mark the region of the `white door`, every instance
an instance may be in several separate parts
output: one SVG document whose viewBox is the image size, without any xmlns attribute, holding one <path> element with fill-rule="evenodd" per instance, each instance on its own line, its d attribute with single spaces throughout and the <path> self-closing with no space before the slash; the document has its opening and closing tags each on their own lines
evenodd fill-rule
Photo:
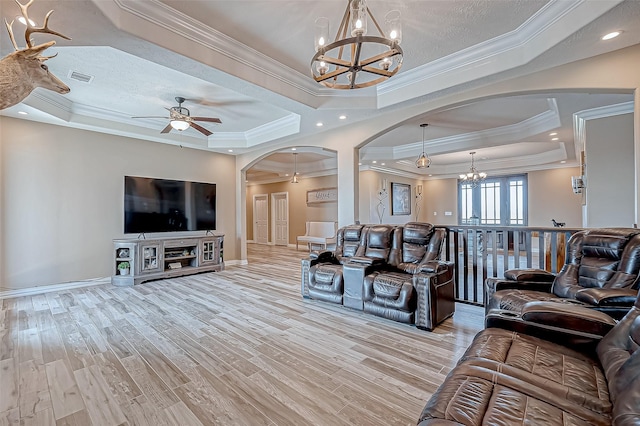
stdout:
<svg viewBox="0 0 640 426">
<path fill-rule="evenodd" d="M 272 229 L 274 234 L 273 239 L 275 245 L 288 245 L 289 241 L 288 212 L 288 193 L 284 192 L 282 193 L 276 193 L 272 194 L 272 209 L 273 225 Z"/>
<path fill-rule="evenodd" d="M 267 194 L 260 194 L 258 195 L 254 195 L 253 201 L 254 211 L 254 241 L 259 244 L 268 244 L 268 198 Z"/>
</svg>

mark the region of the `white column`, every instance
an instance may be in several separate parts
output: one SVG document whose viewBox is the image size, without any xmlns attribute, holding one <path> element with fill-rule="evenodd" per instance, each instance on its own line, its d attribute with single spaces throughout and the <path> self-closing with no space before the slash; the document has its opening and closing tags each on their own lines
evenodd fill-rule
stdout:
<svg viewBox="0 0 640 426">
<path fill-rule="evenodd" d="M 338 226 L 340 227 L 352 224 L 359 220 L 359 182 L 358 149 L 348 144 L 343 144 L 338 147 L 337 151 L 338 173 Z"/>
</svg>

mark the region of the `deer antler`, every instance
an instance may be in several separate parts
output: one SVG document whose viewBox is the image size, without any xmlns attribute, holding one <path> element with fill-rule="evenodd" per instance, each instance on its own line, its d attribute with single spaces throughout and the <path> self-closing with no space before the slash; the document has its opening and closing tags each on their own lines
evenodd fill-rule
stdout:
<svg viewBox="0 0 640 426">
<path fill-rule="evenodd" d="M 10 39 L 16 51 L 19 51 L 20 49 L 17 44 L 13 33 L 12 27 L 14 20 L 11 21 L 11 23 L 8 22 L 5 17 L 5 25 L 8 31 Z"/>
<path fill-rule="evenodd" d="M 36 33 L 43 33 L 50 34 L 69 40 L 70 38 L 62 34 L 52 30 L 48 26 L 48 21 L 50 16 L 53 12 L 53 10 L 49 11 L 44 18 L 44 22 L 42 27 L 36 27 L 32 25 L 28 15 L 28 8 L 30 7 L 34 0 L 30 0 L 24 5 L 17 0 L 14 1 L 20 6 L 22 15 L 25 19 L 27 28 L 25 31 L 25 40 L 28 48 L 33 48 L 33 43 L 31 39 L 31 34 Z M 11 29 L 12 21 L 11 25 L 7 24 L 7 27 L 10 33 L 11 38 L 18 51 Z"/>
</svg>

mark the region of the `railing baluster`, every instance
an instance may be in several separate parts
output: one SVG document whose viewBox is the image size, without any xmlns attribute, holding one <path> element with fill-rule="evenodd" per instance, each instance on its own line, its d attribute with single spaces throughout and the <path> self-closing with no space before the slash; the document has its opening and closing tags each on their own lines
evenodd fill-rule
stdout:
<svg viewBox="0 0 640 426">
<path fill-rule="evenodd" d="M 454 271 L 457 281 L 455 296 L 457 301 L 481 306 L 484 302 L 484 282 L 487 277 L 503 277 L 505 269 L 520 268 L 521 249 L 526 250 L 526 267 L 529 268 L 536 264 L 539 269 L 551 269 L 555 274 L 560 269 L 558 253 L 564 255 L 561 251 L 558 240 L 562 243 L 568 240 L 572 234 L 580 230 L 573 228 L 569 229 L 522 227 L 469 226 L 464 225 L 455 227 L 440 227 L 447 229 L 448 234 L 445 240 L 444 258 L 454 262 Z M 538 234 L 537 240 L 538 248 L 536 262 L 533 244 L 533 231 Z M 512 241 L 513 255 L 509 254 L 509 241 Z M 489 254 L 492 258 L 489 266 Z M 546 263 L 547 255 L 550 261 Z"/>
</svg>

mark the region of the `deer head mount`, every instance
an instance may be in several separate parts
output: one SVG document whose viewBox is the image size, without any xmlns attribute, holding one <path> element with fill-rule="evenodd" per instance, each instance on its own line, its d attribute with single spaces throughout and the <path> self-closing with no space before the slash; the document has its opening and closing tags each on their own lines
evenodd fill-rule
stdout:
<svg viewBox="0 0 640 426">
<path fill-rule="evenodd" d="M 19 7 L 26 26 L 25 35 L 26 46 L 23 50 L 19 48 L 13 33 L 13 19 L 10 24 L 5 18 L 5 23 L 11 41 L 16 51 L 8 55 L 0 60 L 0 110 L 14 105 L 22 101 L 37 87 L 42 87 L 63 94 L 70 93 L 70 88 L 49 71 L 45 61 L 56 56 L 41 56 L 42 52 L 55 44 L 55 40 L 35 46 L 30 36 L 35 33 L 41 33 L 54 35 L 69 40 L 70 38 L 49 28 L 48 23 L 52 10 L 47 13 L 42 27 L 36 27 L 28 16 L 28 9 L 35 0 L 30 0 L 24 5 L 15 0 Z"/>
</svg>

